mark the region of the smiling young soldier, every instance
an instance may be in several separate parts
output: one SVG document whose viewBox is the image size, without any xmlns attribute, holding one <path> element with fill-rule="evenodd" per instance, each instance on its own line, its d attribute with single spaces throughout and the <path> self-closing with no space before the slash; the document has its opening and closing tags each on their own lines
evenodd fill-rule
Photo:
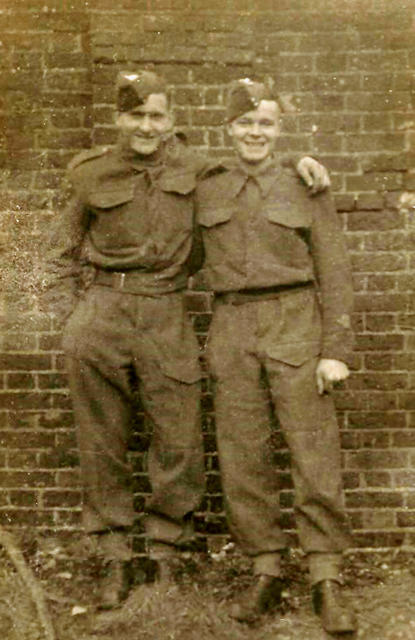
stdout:
<svg viewBox="0 0 415 640">
<path fill-rule="evenodd" d="M 348 377 L 347 356 L 351 343 L 350 318 L 352 307 L 351 279 L 345 247 L 329 192 L 312 196 L 293 170 L 282 165 L 274 152 L 280 132 L 280 109 L 269 85 L 245 79 L 231 83 L 227 105 L 228 131 L 236 152 L 236 159 L 215 166 L 197 188 L 198 214 L 205 250 L 204 272 L 209 287 L 215 291 L 214 314 L 208 341 L 208 357 L 214 385 L 218 450 L 229 526 L 236 541 L 252 558 L 257 581 L 233 606 L 230 615 L 242 621 L 251 621 L 280 600 L 285 583 L 280 570 L 280 555 L 288 541 L 279 524 L 278 489 L 270 439 L 271 433 L 269 402 L 273 405 L 291 454 L 297 524 L 300 542 L 307 555 L 315 609 L 328 633 L 353 632 L 356 626 L 355 615 L 340 602 L 340 571 L 342 551 L 352 542 L 342 503 L 339 434 L 331 392 L 333 384 Z"/>
<path fill-rule="evenodd" d="M 73 310 L 65 327 L 63 344 L 66 354 L 71 393 L 77 425 L 84 493 L 83 522 L 86 533 L 92 536 L 106 561 L 106 572 L 101 581 L 100 604 L 105 608 L 117 606 L 128 591 L 127 564 L 131 555 L 128 536 L 134 519 L 132 476 L 127 460 L 128 437 L 133 423 L 134 380 L 138 381 L 142 405 L 153 426 L 153 435 L 149 451 L 149 474 L 153 492 L 147 503 L 144 522 L 153 557 L 158 560 L 161 573 L 167 564 L 162 561 L 177 551 L 192 537 L 192 513 L 201 500 L 204 487 L 203 449 L 199 416 L 200 390 L 199 347 L 184 306 L 183 293 L 192 270 L 193 198 L 197 160 L 173 134 L 174 121 L 164 80 L 150 71 L 125 71 L 118 74 L 116 126 L 119 132 L 118 143 L 112 148 L 97 148 L 79 154 L 70 164 L 68 173 L 75 194 L 57 223 L 48 260 L 48 290 L 45 295 L 51 308 L 62 318 Z M 84 271 L 89 287 L 78 287 Z"/>
<path fill-rule="evenodd" d="M 118 73 L 116 125 L 120 136 L 114 147 L 92 149 L 77 155 L 68 167 L 73 196 L 62 215 L 57 218 L 47 258 L 44 301 L 60 320 L 67 319 L 63 342 L 76 421 L 84 492 L 83 519 L 84 529 L 106 560 L 107 570 L 101 581 L 100 604 L 107 609 L 118 605 L 129 589 L 126 569 L 130 556 L 128 537 L 134 517 L 131 471 L 127 463 L 128 438 L 132 424 L 135 381 L 138 385 L 142 404 L 154 427 L 148 458 L 152 494 L 146 505 L 144 523 L 152 555 L 159 563 L 160 575 L 167 576 L 168 559 L 192 539 L 192 513 L 201 500 L 204 484 L 202 440 L 199 417 L 200 389 L 199 349 L 183 304 L 183 295 L 189 275 L 198 267 L 192 251 L 195 178 L 204 163 L 173 134 L 174 120 L 165 81 L 153 72 L 130 70 Z M 316 189 L 326 186 L 326 170 L 311 159 L 303 159 L 298 169 L 307 181 L 314 181 Z"/>
</svg>

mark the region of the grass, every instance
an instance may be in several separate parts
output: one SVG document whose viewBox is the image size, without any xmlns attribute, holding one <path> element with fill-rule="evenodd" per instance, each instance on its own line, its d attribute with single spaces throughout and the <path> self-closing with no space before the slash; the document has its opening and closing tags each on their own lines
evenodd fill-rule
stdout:
<svg viewBox="0 0 415 640">
<path fill-rule="evenodd" d="M 98 564 L 87 555 L 83 556 L 53 545 L 49 550 L 31 552 L 29 559 L 45 592 L 58 640 L 326 640 L 330 638 L 322 629 L 318 617 L 312 612 L 310 596 L 303 555 L 295 551 L 284 558 L 283 567 L 290 584 L 285 593 L 282 610 L 265 616 L 253 627 L 241 624 L 228 617 L 229 605 L 236 596 L 252 583 L 250 562 L 229 544 L 217 553 L 193 555 L 185 554 L 172 568 L 174 579 L 169 585 L 142 583 L 142 574 L 137 572 L 137 583 L 120 609 L 108 612 L 96 612 Z M 411 554 L 389 552 L 369 555 L 358 553 L 347 558 L 344 577 L 346 598 L 353 602 L 359 618 L 360 628 L 355 640 L 415 640 L 415 560 Z M 15 577 L 7 565 L 4 575 L 0 572 L 0 582 L 5 586 L 0 591 L 0 623 L 4 593 L 10 590 L 9 602 L 18 616 L 23 594 L 16 586 L 12 590 L 9 586 Z M 44 640 L 33 627 L 33 636 L 17 633 L 3 636 L 8 640 Z M 73 607 L 78 607 L 76 616 Z"/>
</svg>

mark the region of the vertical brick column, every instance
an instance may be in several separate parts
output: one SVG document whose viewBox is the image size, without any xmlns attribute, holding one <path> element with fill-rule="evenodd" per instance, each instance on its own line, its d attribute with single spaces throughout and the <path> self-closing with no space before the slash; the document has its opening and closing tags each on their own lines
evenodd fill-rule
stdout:
<svg viewBox="0 0 415 640">
<path fill-rule="evenodd" d="M 59 214 L 59 190 L 67 161 L 78 151 L 91 143 L 91 113 L 92 95 L 90 73 L 89 19 L 84 2 L 39 2 L 19 1 L 14 8 L 3 9 L 0 13 L 0 47 L 4 64 L 2 103 L 4 152 L 0 226 L 0 239 L 4 237 L 2 263 L 2 295 L 7 298 L 7 317 L 2 319 L 0 367 L 1 371 L 0 410 L 0 523 L 35 527 L 52 532 L 79 525 L 80 496 L 72 414 L 63 367 L 59 336 L 49 317 L 39 313 L 37 295 L 42 266 L 44 236 L 52 217 Z"/>
</svg>

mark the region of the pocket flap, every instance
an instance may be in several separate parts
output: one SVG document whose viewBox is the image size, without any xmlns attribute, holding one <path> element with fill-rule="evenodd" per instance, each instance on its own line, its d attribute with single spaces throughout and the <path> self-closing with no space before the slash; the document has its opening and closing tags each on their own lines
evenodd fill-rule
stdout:
<svg viewBox="0 0 415 640">
<path fill-rule="evenodd" d="M 127 203 L 132 201 L 134 196 L 134 189 L 132 186 L 127 188 L 114 190 L 103 190 L 91 192 L 89 195 L 89 204 L 94 207 L 102 209 L 110 209 Z"/>
<path fill-rule="evenodd" d="M 292 203 L 290 203 L 288 199 L 282 198 L 280 202 L 277 202 L 272 205 L 268 205 L 265 210 L 265 213 L 269 221 L 291 228 L 307 228 L 311 226 L 312 220 L 312 215 L 311 211 L 308 207 L 300 208 Z"/>
<path fill-rule="evenodd" d="M 169 173 L 160 177 L 158 183 L 161 190 L 168 192 L 173 192 L 185 195 L 193 191 L 196 186 L 195 176 L 193 172 L 176 172 L 178 173 L 169 172 Z"/>
<path fill-rule="evenodd" d="M 197 220 L 202 226 L 209 227 L 226 222 L 230 220 L 233 214 L 234 210 L 232 207 L 225 207 L 218 203 L 218 205 L 210 204 L 209 207 L 200 206 L 197 216 Z"/>
<path fill-rule="evenodd" d="M 310 342 L 297 343 L 293 344 L 291 343 L 281 344 L 267 348 L 267 355 L 274 360 L 294 366 L 299 366 L 303 364 L 307 361 L 319 355 L 321 347 L 319 341 L 308 341 Z"/>
<path fill-rule="evenodd" d="M 161 368 L 166 376 L 186 384 L 194 384 L 200 380 L 202 376 L 201 369 L 198 361 L 193 358 L 179 360 L 172 362 L 164 362 L 161 364 Z"/>
</svg>

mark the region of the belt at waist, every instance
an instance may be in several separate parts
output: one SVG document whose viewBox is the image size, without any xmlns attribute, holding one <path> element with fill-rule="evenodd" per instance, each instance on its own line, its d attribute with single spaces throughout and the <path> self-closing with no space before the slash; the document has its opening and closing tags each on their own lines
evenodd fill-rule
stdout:
<svg viewBox="0 0 415 640">
<path fill-rule="evenodd" d="M 116 290 L 137 295 L 154 296 L 175 292 L 184 289 L 187 284 L 187 275 L 180 273 L 170 279 L 155 278 L 155 274 L 151 272 L 145 272 L 137 270 L 130 270 L 123 272 L 97 269 L 92 284 L 110 287 Z"/>
<path fill-rule="evenodd" d="M 247 289 L 230 292 L 219 292 L 215 293 L 215 301 L 226 304 L 238 305 L 261 300 L 269 300 L 277 298 L 281 294 L 285 292 L 307 289 L 308 288 L 312 288 L 315 284 L 311 281 L 286 285 L 280 285 L 257 289 Z"/>
</svg>

